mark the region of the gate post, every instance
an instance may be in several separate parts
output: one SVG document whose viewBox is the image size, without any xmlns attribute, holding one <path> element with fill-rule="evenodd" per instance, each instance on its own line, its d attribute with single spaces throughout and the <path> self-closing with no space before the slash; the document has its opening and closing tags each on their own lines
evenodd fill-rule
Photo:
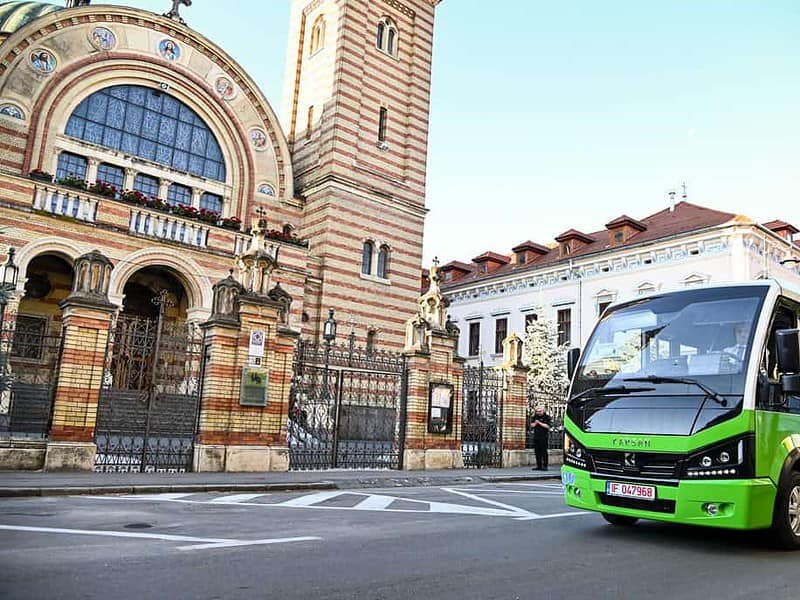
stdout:
<svg viewBox="0 0 800 600">
<path fill-rule="evenodd" d="M 527 406 L 526 385 L 528 368 L 522 365 L 522 340 L 513 333 L 503 341 L 503 368 L 506 374 L 503 394 L 502 427 L 503 435 L 502 439 L 503 467 L 515 467 L 529 464 L 529 458 L 526 450 Z"/>
<path fill-rule="evenodd" d="M 96 450 L 94 439 L 97 411 L 103 380 L 111 318 L 117 307 L 109 302 L 107 294 L 112 266 L 110 260 L 96 250 L 77 258 L 75 264 L 75 277 L 71 294 L 61 303 L 62 315 L 62 347 L 54 395 L 50 430 L 45 456 L 44 470 L 93 470 Z"/>
<path fill-rule="evenodd" d="M 457 355 L 458 329 L 444 317 L 448 303 L 439 290 L 438 268 L 435 263 L 430 270 L 430 289 L 418 299 L 419 312 L 406 321 L 406 340 L 404 353 L 407 357 L 408 377 L 407 391 L 406 434 L 404 449 L 403 466 L 406 470 L 463 468 L 460 431 L 462 399 L 463 359 Z M 432 407 L 431 396 L 434 386 L 444 390 L 451 385 L 449 412 L 439 428 L 429 426 L 433 408 L 441 409 L 436 414 L 443 415 L 441 406 Z"/>
</svg>

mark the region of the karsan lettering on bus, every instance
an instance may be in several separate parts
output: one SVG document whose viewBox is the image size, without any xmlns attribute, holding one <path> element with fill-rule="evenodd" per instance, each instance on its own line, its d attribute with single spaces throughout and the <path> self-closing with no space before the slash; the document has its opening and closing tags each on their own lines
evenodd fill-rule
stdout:
<svg viewBox="0 0 800 600">
<path fill-rule="evenodd" d="M 651 441 L 648 439 L 641 439 L 619 438 L 612 438 L 612 446 L 620 448 L 631 448 L 642 449 L 651 447 Z"/>
</svg>

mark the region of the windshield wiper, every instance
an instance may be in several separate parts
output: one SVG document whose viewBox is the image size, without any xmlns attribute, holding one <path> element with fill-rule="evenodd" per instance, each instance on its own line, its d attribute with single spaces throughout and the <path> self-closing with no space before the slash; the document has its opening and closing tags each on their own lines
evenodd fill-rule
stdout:
<svg viewBox="0 0 800 600">
<path fill-rule="evenodd" d="M 669 377 L 653 375 L 643 377 L 635 377 L 625 378 L 624 381 L 641 382 L 647 382 L 655 384 L 664 383 L 673 383 L 693 385 L 705 392 L 707 396 L 725 408 L 728 404 L 727 400 L 714 390 L 702 383 L 694 379 L 688 378 Z"/>
<path fill-rule="evenodd" d="M 607 387 L 594 387 L 586 389 L 569 400 L 570 403 L 581 400 L 585 401 L 592 397 L 600 396 L 628 394 L 638 392 L 653 391 L 656 389 L 652 387 L 636 386 L 631 387 L 623 386 L 609 386 Z"/>
</svg>

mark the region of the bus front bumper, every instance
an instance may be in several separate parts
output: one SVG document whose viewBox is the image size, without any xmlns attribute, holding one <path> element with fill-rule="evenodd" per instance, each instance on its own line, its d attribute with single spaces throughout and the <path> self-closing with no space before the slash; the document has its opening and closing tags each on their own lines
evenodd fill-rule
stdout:
<svg viewBox="0 0 800 600">
<path fill-rule="evenodd" d="M 736 529 L 757 529 L 769 527 L 771 523 L 776 487 L 769 478 L 736 480 L 682 480 L 671 485 L 641 481 L 626 481 L 624 477 L 614 477 L 595 474 L 565 466 L 561 468 L 566 504 L 580 509 L 653 520 Z M 608 482 L 632 484 L 655 487 L 655 497 L 649 500 L 624 497 L 609 494 Z"/>
</svg>

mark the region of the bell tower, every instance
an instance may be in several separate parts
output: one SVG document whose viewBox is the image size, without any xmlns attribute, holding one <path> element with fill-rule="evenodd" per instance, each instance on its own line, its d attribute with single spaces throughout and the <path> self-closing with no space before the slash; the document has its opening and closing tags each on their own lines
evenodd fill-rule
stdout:
<svg viewBox="0 0 800 600">
<path fill-rule="evenodd" d="M 359 342 L 364 344 L 369 330 L 380 347 L 402 350 L 405 321 L 416 311 L 420 289 L 432 52 L 435 9 L 440 0 L 292 0 L 286 75 L 281 113 L 292 156 L 296 193 L 305 213 L 299 234 L 310 241 L 310 272 L 304 309 L 309 318 L 305 334 L 318 336 L 328 308 L 335 308 L 337 316 L 350 322 Z"/>
</svg>

